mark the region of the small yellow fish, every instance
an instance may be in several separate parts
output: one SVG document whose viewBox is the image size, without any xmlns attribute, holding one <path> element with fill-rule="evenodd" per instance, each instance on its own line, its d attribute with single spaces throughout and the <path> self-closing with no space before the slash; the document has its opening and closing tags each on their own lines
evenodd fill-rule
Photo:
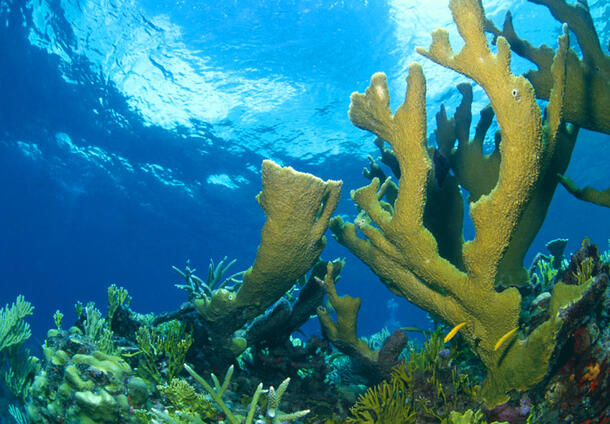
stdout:
<svg viewBox="0 0 610 424">
<path fill-rule="evenodd" d="M 509 339 L 517 332 L 518 328 L 514 328 L 501 337 L 497 342 L 494 347 L 494 351 L 496 351 Z"/>
<path fill-rule="evenodd" d="M 590 244 L 591 244 L 592 239 L 587 237 L 582 240 L 581 247 L 584 247 Z"/>
<path fill-rule="evenodd" d="M 462 322 L 451 329 L 444 339 L 444 343 L 446 343 L 452 339 L 457 333 L 460 329 L 466 325 L 466 322 Z"/>
</svg>

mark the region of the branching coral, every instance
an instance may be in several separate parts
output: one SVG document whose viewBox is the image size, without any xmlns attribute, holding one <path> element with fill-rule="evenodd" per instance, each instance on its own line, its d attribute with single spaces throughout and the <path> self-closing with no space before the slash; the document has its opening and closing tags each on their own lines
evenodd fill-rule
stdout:
<svg viewBox="0 0 610 424">
<path fill-rule="evenodd" d="M 538 199 L 535 194 L 558 145 L 558 141 L 566 131 L 562 121 L 566 73 L 567 29 L 559 39 L 559 47 L 550 69 L 553 84 L 544 121 L 532 86 L 526 78 L 512 74 L 510 70 L 510 46 L 504 37 L 498 37 L 496 55 L 490 51 L 483 28 L 484 16 L 480 2 L 476 0 L 451 0 L 450 8 L 465 45 L 458 53 L 453 53 L 446 30 L 435 30 L 429 50 L 418 48 L 419 52 L 435 62 L 465 75 L 477 82 L 487 93 L 501 130 L 500 157 L 497 179 L 490 192 L 471 200 L 470 213 L 476 232 L 475 238 L 463 244 L 461 254 L 463 266 L 454 264 L 440 255 L 438 237 L 424 225 L 424 211 L 427 205 L 427 189 L 432 177 L 432 164 L 426 144 L 425 82 L 420 64 L 410 65 L 406 100 L 393 115 L 385 75 L 375 73 L 365 94 L 352 94 L 349 116 L 355 125 L 373 133 L 390 144 L 400 167 L 399 190 L 393 206 L 381 200 L 389 183 L 374 178 L 371 184 L 352 193 L 352 198 L 368 217 L 353 224 L 345 223 L 338 217 L 332 219 L 330 226 L 337 239 L 373 269 L 390 290 L 440 317 L 452 326 L 466 322 L 462 332 L 484 363 L 488 371 L 482 394 L 490 406 L 506 401 L 508 390 L 528 388 L 543 378 L 562 321 L 558 313 L 561 308 L 580 296 L 588 287 L 556 285 L 551 302 L 551 317 L 526 338 L 502 338 L 518 327 L 521 297 L 515 288 L 497 292 L 495 286 L 502 262 L 518 234 L 520 222 Z M 357 229 L 367 238 L 358 238 Z"/>
<path fill-rule="evenodd" d="M 325 307 L 319 306 L 317 312 L 326 337 L 328 338 L 343 351 L 351 355 L 374 362 L 378 359 L 378 351 L 373 351 L 366 342 L 358 337 L 356 328 L 357 318 L 361 303 L 361 299 L 348 296 L 339 297 L 335 288 L 335 282 L 333 276 L 333 264 L 329 262 L 324 280 L 319 280 L 319 284 L 323 286 L 327 293 L 331 304 L 337 314 L 337 321 L 334 322 Z"/>
<path fill-rule="evenodd" d="M 393 333 L 388 335 L 378 349 L 371 348 L 365 340 L 359 338 L 357 334 L 357 318 L 361 303 L 361 298 L 355 298 L 348 295 L 341 297 L 336 293 L 335 284 L 337 270 L 343 264 L 335 262 L 329 262 L 324 280 L 318 279 L 318 283 L 325 289 L 330 303 L 336 312 L 337 320 L 333 321 L 329 313 L 325 307 L 319 305 L 317 312 L 324 334 L 340 351 L 360 361 L 364 368 L 367 379 L 373 382 L 377 382 L 388 375 L 391 370 L 398 362 L 398 357 L 407 344 L 407 335 L 401 330 L 397 330 Z"/>
<path fill-rule="evenodd" d="M 529 0 L 533 3 L 545 5 L 557 20 L 567 24 L 574 33 L 582 52 L 582 59 L 571 49 L 567 50 L 566 67 L 566 96 L 571 100 L 565 104 L 564 117 L 567 121 L 579 127 L 610 134 L 610 55 L 604 54 L 586 1 L 580 1 L 570 4 L 564 0 Z M 505 38 L 514 52 L 534 63 L 538 69 L 529 71 L 524 75 L 533 85 L 538 98 L 549 100 L 553 86 L 552 65 L 555 52 L 548 46 L 534 47 L 527 41 L 520 38 L 515 31 L 512 20 L 512 16 L 509 11 L 506 15 L 502 30 L 500 30 L 489 20 L 485 20 L 485 29 L 497 37 L 501 36 Z"/>
<path fill-rule="evenodd" d="M 193 337 L 183 324 L 174 320 L 156 327 L 151 330 L 145 327 L 141 327 L 136 335 L 136 342 L 139 349 L 136 354 L 140 356 L 140 368 L 144 374 L 143 377 L 149 378 L 160 384 L 164 382 L 171 382 L 182 370 L 185 360 L 186 355 L 193 341 Z M 163 361 L 167 367 L 160 366 Z"/>
<path fill-rule="evenodd" d="M 352 415 L 347 421 L 348 423 L 361 424 L 407 424 L 416 422 L 416 415 L 413 409 L 412 388 L 408 386 L 413 383 L 400 378 L 391 378 L 389 382 L 384 382 L 367 390 L 365 394 L 361 395 L 357 402 L 351 410 Z"/>
<path fill-rule="evenodd" d="M 132 299 L 128 292 L 125 288 L 121 287 L 117 287 L 115 284 L 111 284 L 107 290 L 108 304 L 108 308 L 106 320 L 107 325 L 111 326 L 114 316 L 118 309 L 123 307 L 128 308 L 130 304 Z"/>
<path fill-rule="evenodd" d="M 465 400 L 468 405 L 476 404 L 477 385 L 472 383 L 468 375 L 460 373 L 452 360 L 453 353 L 445 355 L 440 353 L 443 346 L 442 333 L 435 330 L 420 351 L 411 350 L 405 360 L 393 368 L 387 380 L 368 389 L 351 409 L 351 416 L 347 422 L 360 424 L 375 423 L 428 423 L 435 422 L 450 423 L 452 411 L 464 409 Z"/>
<path fill-rule="evenodd" d="M 38 359 L 30 355 L 30 351 L 22 347 L 31 335 L 30 325 L 23 319 L 33 314 L 34 307 L 21 296 L 18 296 L 15 302 L 11 305 L 6 305 L 0 309 L 0 379 L 18 399 L 24 400 L 27 395 L 28 389 L 34 375 L 39 369 Z"/>
<path fill-rule="evenodd" d="M 583 0 L 570 4 L 563 0 L 529 0 L 533 3 L 545 5 L 557 21 L 566 23 L 575 35 L 582 52 L 581 59 L 573 49 L 567 49 L 566 60 L 566 97 L 570 100 L 565 103 L 563 114 L 565 120 L 577 127 L 610 134 L 610 56 L 604 53 L 591 16 L 587 2 Z M 524 74 L 534 87 L 537 98 L 549 100 L 553 85 L 552 68 L 554 53 L 553 49 L 543 44 L 539 47 L 535 47 L 518 36 L 513 25 L 512 16 L 509 11 L 506 15 L 502 30 L 498 29 L 490 20 L 485 20 L 485 29 L 497 37 L 501 36 L 505 38 L 514 52 L 534 63 L 538 69 L 529 71 Z M 583 189 L 579 188 L 568 178 L 560 175 L 560 183 L 577 198 L 610 208 L 610 189 L 596 190 L 588 186 Z M 558 171 L 561 175 L 564 171 Z"/>
<path fill-rule="evenodd" d="M 189 366 L 185 364 L 185 369 L 197 382 L 201 384 L 221 411 L 225 414 L 228 421 L 232 424 L 252 424 L 253 422 L 259 398 L 264 391 L 262 382 L 257 387 L 250 403 L 246 417 L 243 417 L 233 413 L 227 404 L 223 399 L 223 396 L 229 386 L 233 373 L 233 365 L 228 369 L 222 384 L 214 374 L 210 374 L 214 384 L 214 388 Z M 291 379 L 287 378 L 278 386 L 277 390 L 272 386 L 266 391 L 267 395 L 267 402 L 265 416 L 265 422 L 268 424 L 279 424 L 288 421 L 293 421 L 306 415 L 311 411 L 307 410 L 303 410 L 291 413 L 285 413 L 280 410 L 279 406 L 282 397 L 288 386 Z"/>
<path fill-rule="evenodd" d="M 204 395 L 197 392 L 186 380 L 180 379 L 173 379 L 166 385 L 158 386 L 160 393 L 167 398 L 171 405 L 162 413 L 154 409 L 150 411 L 141 411 L 140 414 L 147 418 L 151 415 L 165 422 L 184 424 L 190 424 L 203 423 L 213 419 L 217 415 L 216 410 L 211 401 L 207 399 Z"/>
<path fill-rule="evenodd" d="M 221 289 L 230 284 L 239 286 L 243 282 L 239 279 L 244 272 L 238 272 L 228 277 L 224 277 L 228 270 L 236 261 L 235 258 L 227 263 L 227 258 L 226 256 L 216 265 L 212 259 L 210 259 L 206 281 L 195 275 L 196 269 L 191 268 L 189 259 L 186 262 L 185 270 L 183 271 L 173 265 L 172 269 L 177 273 L 185 280 L 186 284 L 175 284 L 176 287 L 187 291 L 190 300 L 212 296 L 214 290 Z"/>
<path fill-rule="evenodd" d="M 7 305 L 0 310 L 0 352 L 17 346 L 21 346 L 31 335 L 30 325 L 23 319 L 32 314 L 34 308 L 29 302 L 25 301 L 24 296 L 18 296 L 16 300 L 11 306 Z"/>
<path fill-rule="evenodd" d="M 603 190 L 598 190 L 589 186 L 582 188 L 578 187 L 571 179 L 563 175 L 559 175 L 560 182 L 567 191 L 577 198 L 583 200 L 603 206 L 610 207 L 610 188 Z"/>
</svg>

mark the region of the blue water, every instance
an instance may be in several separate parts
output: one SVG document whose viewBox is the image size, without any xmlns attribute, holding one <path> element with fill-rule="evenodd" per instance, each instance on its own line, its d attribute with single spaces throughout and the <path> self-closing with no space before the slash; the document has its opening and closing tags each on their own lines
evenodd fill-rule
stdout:
<svg viewBox="0 0 610 424">
<path fill-rule="evenodd" d="M 423 63 L 428 81 L 428 116 L 430 133 L 441 101 L 452 111 L 459 100 L 454 85 L 465 79 L 414 54 L 414 45 L 429 45 L 429 33 L 438 26 L 446 27 L 460 45 L 444 1 L 292 1 L 266 0 L 201 2 L 197 1 L 122 0 L 106 1 L 45 0 L 19 2 L 2 0 L 0 8 L 0 306 L 22 294 L 36 306 L 33 330 L 37 342 L 53 324 L 52 315 L 59 308 L 72 321 L 74 302 L 92 300 L 103 306 L 106 302 L 106 288 L 111 282 L 126 287 L 133 297 L 132 308 L 140 312 L 174 310 L 187 298 L 172 284 L 179 281 L 170 266 L 182 266 L 188 257 L 197 268 L 205 271 L 209 259 L 237 258 L 233 271 L 247 268 L 254 260 L 265 216 L 253 197 L 261 190 L 259 166 L 265 157 L 321 177 L 344 180 L 342 199 L 336 213 L 353 218 L 355 211 L 348 192 L 367 183 L 361 175 L 368 153 L 377 156 L 372 136 L 352 126 L 346 116 L 351 91 L 364 91 L 373 72 L 384 71 L 388 76 L 393 108 L 403 100 L 407 65 L 416 59 Z M 398 303 L 394 318 L 402 325 L 429 325 L 424 313 L 386 291 L 375 275 L 329 236 L 323 258 L 347 257 L 339 292 L 364 297 L 358 328 L 363 336 L 379 330 L 391 317 L 391 298 Z M 607 209 L 577 201 L 559 187 L 546 221 L 529 254 L 528 260 L 552 238 L 569 237 L 568 251 L 573 251 L 586 236 L 605 249 L 610 237 L 610 214 Z M 488 16 L 501 25 L 505 10 L 512 9 L 518 33 L 533 43 L 555 46 L 560 27 L 545 8 L 520 1 L 483 1 Z M 605 188 L 610 180 L 610 136 L 582 131 L 567 174 L 578 183 Z M 603 45 L 608 45 L 610 9 L 607 1 L 589 1 Z M 474 118 L 485 102 L 481 91 L 475 90 Z M 514 72 L 522 72 L 531 66 L 515 57 Z M 317 332 L 319 324 L 313 319 L 305 329 Z"/>
</svg>

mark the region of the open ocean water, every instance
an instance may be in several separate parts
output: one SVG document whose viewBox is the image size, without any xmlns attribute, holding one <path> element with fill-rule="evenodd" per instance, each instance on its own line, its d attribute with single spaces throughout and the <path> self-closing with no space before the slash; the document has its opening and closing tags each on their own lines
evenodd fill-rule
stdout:
<svg viewBox="0 0 610 424">
<path fill-rule="evenodd" d="M 187 260 L 205 278 L 210 260 L 235 259 L 229 273 L 245 270 L 254 262 L 265 216 L 255 198 L 261 189 L 261 164 L 264 159 L 327 179 L 343 180 L 342 196 L 334 214 L 352 222 L 358 214 L 349 192 L 368 183 L 361 170 L 380 155 L 372 135 L 355 127 L 346 116 L 352 91 L 364 92 L 374 72 L 386 72 L 393 111 L 403 102 L 408 67 L 414 60 L 422 64 L 427 80 L 427 131 L 432 141 L 436 113 L 443 102 L 451 116 L 461 99 L 455 85 L 470 80 L 415 53 L 415 46 L 429 47 L 431 32 L 439 26 L 448 30 L 455 50 L 462 45 L 445 0 L 363 0 L 341 1 L 303 0 L 186 1 L 182 0 L 0 0 L 0 306 L 11 303 L 21 294 L 34 306 L 28 348 L 37 356 L 59 309 L 66 329 L 78 320 L 74 303 L 93 301 L 105 313 L 109 284 L 126 288 L 132 298 L 130 308 L 141 313 L 175 311 L 188 299 L 186 293 L 173 286 L 181 280 L 171 266 L 183 269 Z M 365 264 L 334 240 L 329 230 L 323 259 L 346 258 L 337 292 L 362 298 L 357 334 L 366 337 L 384 328 L 415 327 L 430 329 L 433 325 L 427 313 L 391 293 Z M 602 251 L 610 249 L 610 209 L 577 200 L 559 185 L 543 225 L 526 256 L 526 268 L 538 252 L 547 253 L 545 243 L 556 238 L 567 238 L 566 259 L 588 238 Z M 518 34 L 535 46 L 545 43 L 555 49 L 562 28 L 545 7 L 524 1 L 483 1 L 486 15 L 499 26 L 510 9 Z M 610 135 L 581 129 L 566 175 L 581 186 L 610 187 Z M 588 1 L 603 52 L 608 53 L 610 30 L 610 4 L 607 0 Z M 474 86 L 472 136 L 481 109 L 489 102 L 481 88 Z M 299 338 L 321 333 L 317 317 L 303 325 Z M 512 71 L 519 75 L 535 65 L 513 54 Z M 487 150 L 493 149 L 495 121 L 484 142 Z M 472 225 L 466 217 L 465 238 L 473 238 Z M 572 33 L 571 46 L 581 53 Z"/>
</svg>

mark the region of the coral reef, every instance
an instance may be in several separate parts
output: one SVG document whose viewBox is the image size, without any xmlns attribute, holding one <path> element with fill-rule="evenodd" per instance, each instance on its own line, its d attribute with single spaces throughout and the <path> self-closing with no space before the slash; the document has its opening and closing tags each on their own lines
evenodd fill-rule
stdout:
<svg viewBox="0 0 610 424">
<path fill-rule="evenodd" d="M 359 398 L 357 403 L 351 408 L 351 415 L 347 422 L 360 424 L 371 423 L 451 423 L 452 414 L 477 404 L 479 386 L 467 370 L 457 363 L 456 358 L 459 348 L 456 344 L 449 350 L 445 350 L 441 331 L 437 330 L 431 334 L 422 349 L 418 351 L 411 349 L 404 360 L 392 369 L 390 375 L 386 381 L 371 388 Z"/>
<path fill-rule="evenodd" d="M 141 327 L 136 335 L 136 343 L 138 347 L 139 363 L 139 367 L 146 375 L 149 379 L 161 385 L 165 381 L 172 381 L 179 373 L 182 369 L 185 362 L 186 355 L 193 342 L 193 338 L 191 334 L 186 331 L 186 325 L 178 321 L 173 320 L 155 327 L 151 330 L 146 327 Z M 165 373 L 163 374 L 159 366 L 160 363 L 164 363 Z"/>
<path fill-rule="evenodd" d="M 202 385 L 217 405 L 224 413 L 230 423 L 235 424 L 243 423 L 248 424 L 252 424 L 258 400 L 263 391 L 263 384 L 259 383 L 252 397 L 245 419 L 234 415 L 230 410 L 222 398 L 230 382 L 233 372 L 233 366 L 228 369 L 222 385 L 215 375 L 211 375 L 215 387 L 210 386 L 205 380 L 187 365 L 184 365 L 186 369 L 193 378 Z M 303 410 L 291 413 L 285 413 L 280 410 L 279 406 L 281 399 L 287 388 L 290 382 L 290 378 L 285 378 L 276 391 L 272 385 L 267 391 L 266 410 L 264 415 L 264 419 L 267 424 L 279 424 L 288 421 L 293 421 L 308 414 L 310 410 Z"/>
<path fill-rule="evenodd" d="M 333 215 L 340 195 L 341 181 L 326 181 L 265 160 L 262 166 L 262 191 L 256 198 L 267 216 L 255 261 L 250 269 L 225 277 L 235 261 L 210 261 L 205 282 L 187 260 L 185 270 L 173 268 L 185 282 L 175 285 L 188 293 L 188 300 L 179 310 L 157 315 L 141 315 L 130 309 L 131 298 L 124 288 L 109 286 L 106 316 L 92 303 L 76 303 L 76 323 L 64 330 L 63 313 L 56 311 L 39 360 L 24 347 L 31 333 L 26 319 L 34 310 L 22 297 L 0 310 L 0 377 L 13 396 L 9 412 L 17 423 L 243 423 L 322 422 L 383 423 L 501 423 L 610 422 L 610 323 L 609 252 L 602 254 L 588 238 L 568 262 L 564 259 L 565 239 L 547 243 L 550 255 L 538 254 L 528 271 L 522 260 L 543 222 L 555 190 L 560 183 L 577 196 L 607 206 L 606 191 L 581 190 L 564 176 L 580 127 L 608 133 L 609 77 L 608 56 L 603 54 L 584 1 L 572 6 L 563 1 L 531 0 L 544 5 L 574 32 L 584 55 L 581 60 L 568 46 L 568 27 L 564 25 L 557 52 L 545 46 L 536 49 L 516 36 L 509 13 L 501 31 L 486 19 L 479 0 L 449 0 L 453 18 L 465 43 L 458 53 L 452 50 L 446 30 L 435 30 L 430 49 L 417 49 L 422 55 L 475 81 L 488 95 L 491 105 L 485 109 L 470 141 L 472 86 L 460 83 L 461 103 L 450 119 L 443 106 L 437 116 L 436 147 L 428 145 L 425 102 L 426 84 L 420 64 L 410 65 L 405 101 L 393 114 L 385 74 L 375 74 L 364 94 L 353 93 L 348 117 L 357 126 L 375 134 L 382 161 L 399 180 L 395 185 L 372 157 L 365 173 L 371 184 L 350 193 L 359 210 L 353 224 Z M 321 261 L 327 227 L 338 240 L 368 265 L 389 289 L 433 315 L 435 331 L 401 328 L 366 339 L 357 337 L 357 318 L 362 299 L 337 295 L 336 284 L 345 261 Z M 296 339 L 293 334 L 317 312 L 324 338 Z M 535 63 L 539 69 L 518 77 L 510 71 L 511 50 Z M 465 243 L 462 232 L 464 213 L 462 187 L 469 193 L 470 213 L 477 235 Z M 484 155 L 483 142 L 495 116 L 500 127 L 493 152 Z M 407 338 L 406 331 L 422 331 L 428 338 L 421 348 Z M 493 33 L 498 52 L 492 53 L 484 31 Z M 538 99 L 549 100 L 542 112 Z M 215 376 L 228 368 L 222 382 Z"/>
<path fill-rule="evenodd" d="M 542 383 L 528 393 L 533 402 L 532 413 L 532 420 L 537 423 L 574 422 L 604 422 L 610 419 L 610 409 L 607 404 L 610 388 L 610 352 L 608 348 L 610 341 L 610 290 L 608 279 L 610 272 L 610 263 L 602 261 L 596 246 L 585 240 L 582 247 L 572 256 L 570 263 L 563 272 L 563 281 L 569 284 L 582 284 L 583 277 L 577 274 L 584 268 L 588 269 L 586 279 L 591 282 L 592 290 L 588 293 L 589 301 L 577 303 L 563 312 L 569 325 L 564 328 L 560 335 L 565 341 L 561 350 L 557 351 L 552 360 L 554 372 L 546 377 Z"/>
<path fill-rule="evenodd" d="M 349 342 L 346 351 L 353 359 L 333 350 L 326 341 L 314 338 L 306 342 L 290 338 L 285 342 L 266 345 L 267 337 L 261 339 L 237 358 L 235 379 L 232 366 L 223 382 L 210 373 L 211 385 L 187 364 L 185 373 L 177 369 L 189 357 L 197 359 L 207 374 L 206 362 L 197 358 L 213 354 L 212 345 L 191 344 L 191 323 L 206 324 L 195 310 L 155 324 L 155 318 L 135 313 L 124 303 L 112 308 L 113 297 L 109 298 L 108 313 L 112 313 L 112 322 L 91 304 L 77 304 L 79 315 L 78 325 L 63 331 L 60 320 L 56 318 L 56 329 L 49 330 L 43 349 L 44 355 L 32 384 L 27 383 L 22 400 L 26 412 L 14 404 L 9 409 L 17 422 L 45 423 L 72 422 L 95 423 L 174 423 L 253 422 L 258 419 L 271 423 L 292 420 L 296 422 L 417 423 L 506 422 L 514 424 L 529 422 L 551 423 L 568 420 L 583 422 L 594 418 L 603 423 L 609 411 L 605 402 L 610 385 L 607 348 L 610 338 L 609 298 L 607 253 L 600 255 L 597 247 L 587 239 L 580 250 L 557 271 L 560 277 L 536 286 L 541 293 L 553 291 L 555 286 L 588 287 L 583 298 L 560 311 L 564 323 L 557 337 L 565 341 L 550 359 L 551 370 L 540 383 L 526 391 L 513 394 L 510 401 L 492 409 L 484 409 L 480 394 L 483 371 L 461 329 L 447 343 L 442 334 L 453 334 L 444 325 L 429 334 L 423 347 L 393 343 L 394 336 L 387 331 L 367 342 L 356 338 L 355 315 L 343 323 L 341 307 L 337 308 L 337 322 L 330 320 L 328 330 L 339 330 L 332 341 L 341 347 L 343 339 Z M 332 293 L 341 262 L 329 263 L 320 262 L 316 274 L 323 276 L 327 291 Z M 371 388 L 356 401 L 355 396 L 371 383 L 371 369 L 378 375 L 386 368 L 385 380 Z M 378 360 L 369 362 L 351 348 L 363 343 L 368 347 L 362 352 L 373 352 Z M 120 335 L 123 328 L 132 328 L 136 323 L 144 329 L 137 332 L 126 331 L 127 337 Z M 392 346 L 387 356 L 390 360 L 382 367 L 380 359 L 388 345 Z M 280 399 L 296 413 L 280 412 Z M 338 336 L 347 327 L 354 340 Z M 260 380 L 273 381 L 272 387 L 265 391 Z M 109 325 L 116 329 L 104 332 Z M 320 282 L 312 282 L 321 289 Z"/>
<path fill-rule="evenodd" d="M 148 400 L 149 387 L 146 381 L 136 376 L 133 370 L 123 358 L 103 353 L 89 338 L 81 333 L 76 327 L 70 331 L 50 330 L 44 348 L 45 364 L 32 383 L 26 409 L 29 419 L 33 423 L 61 423 L 65 422 L 90 424 L 113 423 L 138 423 L 132 408 L 142 408 Z"/>
</svg>

